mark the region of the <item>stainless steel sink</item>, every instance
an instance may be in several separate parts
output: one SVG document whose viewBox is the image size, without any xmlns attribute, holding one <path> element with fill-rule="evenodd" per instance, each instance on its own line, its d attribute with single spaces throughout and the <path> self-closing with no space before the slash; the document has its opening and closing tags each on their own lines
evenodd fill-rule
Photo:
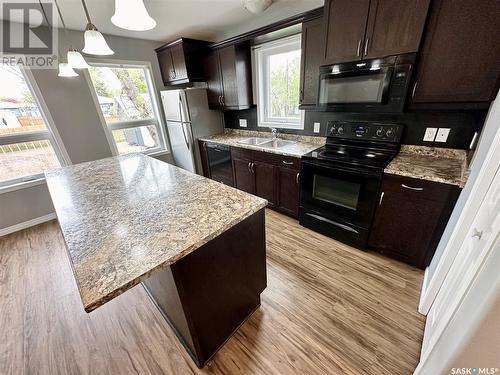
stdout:
<svg viewBox="0 0 500 375">
<path fill-rule="evenodd" d="M 244 139 L 237 142 L 237 143 L 241 144 L 252 145 L 259 145 L 263 143 L 269 142 L 272 139 L 268 138 L 252 137 L 250 138 Z"/>
<path fill-rule="evenodd" d="M 278 148 L 294 144 L 297 142 L 287 140 L 279 139 L 280 138 L 272 140 L 271 140 L 267 142 L 259 144 L 257 144 L 261 147 L 270 148 Z"/>
</svg>

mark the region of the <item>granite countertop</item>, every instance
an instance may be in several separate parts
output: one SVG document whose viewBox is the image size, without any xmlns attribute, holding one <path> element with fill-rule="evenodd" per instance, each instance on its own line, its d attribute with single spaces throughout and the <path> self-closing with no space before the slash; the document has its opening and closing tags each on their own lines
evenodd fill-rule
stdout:
<svg viewBox="0 0 500 375">
<path fill-rule="evenodd" d="M 295 141 L 296 143 L 291 145 L 287 145 L 279 148 L 267 148 L 254 145 L 248 145 L 237 143 L 240 141 L 252 137 L 271 138 L 271 133 L 236 129 L 226 129 L 224 133 L 200 138 L 200 140 L 212 142 L 237 147 L 250 149 L 294 157 L 300 157 L 324 145 L 326 141 L 326 137 L 294 135 L 282 133 L 278 133 L 278 138 Z"/>
<path fill-rule="evenodd" d="M 266 206 L 267 201 L 246 193 L 141 154 L 133 154 L 79 164 L 46 172 L 46 179 L 66 245 L 84 307 L 88 313 L 144 280 L 156 270 L 169 265 L 190 253 L 228 229 Z"/>
<path fill-rule="evenodd" d="M 456 185 L 460 187 L 464 186 L 468 176 L 466 154 L 465 150 L 450 149 L 422 146 L 402 145 L 400 153 L 394 158 L 384 171 L 385 173 L 398 175 L 448 184 Z"/>
</svg>

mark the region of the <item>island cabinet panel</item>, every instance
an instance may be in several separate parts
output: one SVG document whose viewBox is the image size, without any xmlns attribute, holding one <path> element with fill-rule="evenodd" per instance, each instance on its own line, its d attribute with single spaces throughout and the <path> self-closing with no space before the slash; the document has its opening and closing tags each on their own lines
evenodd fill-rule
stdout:
<svg viewBox="0 0 500 375">
<path fill-rule="evenodd" d="M 265 217 L 265 211 L 262 209 L 230 228 L 201 247 L 176 262 L 166 269 L 160 271 L 144 282 L 145 287 L 195 362 L 201 369 L 260 305 L 260 294 L 267 286 L 266 265 Z"/>
<path fill-rule="evenodd" d="M 370 4 L 370 0 L 328 0 L 325 5 L 326 24 L 325 45 L 325 63 L 334 63 L 358 60 L 362 58 L 362 51 L 365 35 L 366 25 Z"/>
<path fill-rule="evenodd" d="M 434 253 L 459 194 L 460 190 L 457 186 L 392 175 L 385 175 L 382 182 L 381 194 L 369 240 L 369 245 L 382 253 L 422 269 L 428 265 Z"/>
<path fill-rule="evenodd" d="M 238 110 L 250 108 L 253 104 L 251 73 L 251 62 L 250 43 L 244 42 L 214 49 L 213 49 L 208 56 L 205 62 L 205 70 L 207 77 L 209 104 L 210 109 L 219 109 Z"/>
<path fill-rule="evenodd" d="M 210 42 L 186 38 L 181 38 L 173 42 L 168 43 L 156 49 L 157 56 L 163 81 L 165 86 L 205 81 L 206 79 L 204 72 L 203 64 L 200 64 L 208 53 L 208 46 Z"/>
<path fill-rule="evenodd" d="M 435 0 L 432 4 L 429 23 L 422 49 L 421 58 L 417 68 L 417 73 L 411 101 L 411 107 L 431 106 L 433 108 L 464 108 L 465 103 L 474 104 L 478 107 L 487 107 L 494 98 L 498 90 L 500 71 L 500 49 L 498 45 L 498 35 L 500 35 L 500 2 L 496 0 Z"/>
<path fill-rule="evenodd" d="M 427 16 L 430 0 L 402 0 L 398 1 L 390 0 L 328 0 L 324 11 L 327 17 L 325 28 L 325 63 L 334 63 L 381 57 L 418 51 Z"/>
<path fill-rule="evenodd" d="M 301 41 L 302 45 L 301 52 L 301 69 L 299 105 L 301 109 L 305 109 L 316 106 L 318 91 L 318 87 L 319 67 L 323 61 L 324 49 L 323 17 L 311 20 L 307 21 L 302 24 L 302 36 Z"/>
</svg>

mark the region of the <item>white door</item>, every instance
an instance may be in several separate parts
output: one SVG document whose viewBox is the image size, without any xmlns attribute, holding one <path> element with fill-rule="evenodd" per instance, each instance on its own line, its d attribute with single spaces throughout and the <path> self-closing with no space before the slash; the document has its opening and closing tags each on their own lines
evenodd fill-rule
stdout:
<svg viewBox="0 0 500 375">
<path fill-rule="evenodd" d="M 195 171 L 194 160 L 190 128 L 190 123 L 167 121 L 167 127 L 170 140 L 172 157 L 174 158 L 175 165 L 186 170 L 194 173 Z"/>
<path fill-rule="evenodd" d="M 436 298 L 427 317 L 421 358 L 425 358 L 427 352 L 431 350 L 437 339 L 452 317 L 454 313 L 478 272 L 483 261 L 492 248 L 500 232 L 500 168 L 497 167 L 495 175 L 469 228 L 465 238 Z"/>
</svg>

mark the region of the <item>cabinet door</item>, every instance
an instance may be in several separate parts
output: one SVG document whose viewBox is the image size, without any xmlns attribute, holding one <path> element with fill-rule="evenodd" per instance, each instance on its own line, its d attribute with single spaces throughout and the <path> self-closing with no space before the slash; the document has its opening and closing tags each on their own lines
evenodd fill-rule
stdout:
<svg viewBox="0 0 500 375">
<path fill-rule="evenodd" d="M 498 35 L 500 35 L 500 2 L 496 0 L 435 0 L 432 5 L 430 20 L 423 47 L 412 102 L 417 103 L 487 102 L 493 99 L 498 89 L 500 50 L 498 46 Z"/>
<path fill-rule="evenodd" d="M 277 184 L 278 206 L 279 210 L 296 218 L 298 217 L 299 203 L 299 171 L 294 169 L 278 167 L 277 170 Z"/>
<path fill-rule="evenodd" d="M 251 161 L 247 159 L 241 159 L 233 157 L 233 170 L 236 188 L 247 192 L 253 194 L 255 193 L 254 175 L 251 169 Z"/>
<path fill-rule="evenodd" d="M 420 42 L 424 27 L 430 0 L 371 0 L 365 43 L 363 50 L 363 54 L 365 58 L 375 58 L 404 53 L 417 52 L 419 47 Z"/>
<path fill-rule="evenodd" d="M 369 10 L 370 0 L 329 0 L 325 8 L 327 17 L 325 41 L 325 63 L 332 63 L 352 61 L 361 59 L 366 26 Z"/>
<path fill-rule="evenodd" d="M 167 48 L 157 53 L 157 55 L 160 67 L 162 77 L 165 84 L 172 81 L 174 78 L 174 68 L 170 48 Z"/>
<path fill-rule="evenodd" d="M 268 200 L 270 208 L 274 206 L 276 202 L 275 195 L 275 168 L 273 165 L 258 161 L 254 161 L 252 165 L 252 170 L 254 174 L 255 182 L 255 194 L 258 196 Z"/>
<path fill-rule="evenodd" d="M 219 62 L 218 57 L 218 50 L 213 50 L 207 57 L 205 61 L 205 73 L 207 77 L 207 93 L 209 108 L 212 109 L 219 109 L 222 105 L 221 103 L 222 87 Z"/>
<path fill-rule="evenodd" d="M 376 211 L 373 225 L 371 230 L 369 244 L 383 253 L 418 267 L 425 268 L 428 259 L 433 253 L 451 212 L 447 207 L 456 202 L 449 201 L 452 196 L 451 192 L 459 189 L 453 186 L 397 176 L 385 175 L 383 179 L 379 204 Z"/>
<path fill-rule="evenodd" d="M 174 72 L 174 80 L 186 79 L 188 77 L 187 72 L 184 54 L 183 47 L 183 43 L 178 43 L 170 48 L 171 53 Z"/>
<path fill-rule="evenodd" d="M 301 71 L 300 94 L 300 106 L 315 106 L 318 92 L 319 70 L 324 54 L 323 18 L 319 18 L 302 23 L 302 32 Z"/>
<path fill-rule="evenodd" d="M 236 62 L 236 55 L 235 46 L 230 46 L 219 49 L 219 58 L 220 68 L 222 79 L 222 102 L 224 107 L 238 107 L 238 91 L 237 87 Z"/>
</svg>

